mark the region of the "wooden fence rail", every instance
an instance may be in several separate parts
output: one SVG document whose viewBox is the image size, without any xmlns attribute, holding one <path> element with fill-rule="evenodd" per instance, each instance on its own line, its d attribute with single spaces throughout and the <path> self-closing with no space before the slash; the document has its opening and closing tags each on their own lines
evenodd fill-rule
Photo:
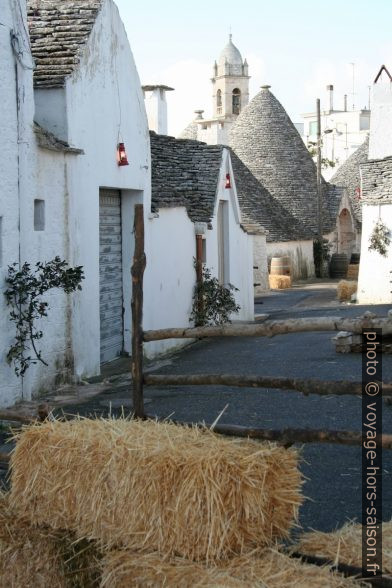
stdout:
<svg viewBox="0 0 392 588">
<path fill-rule="evenodd" d="M 222 386 L 256 388 L 266 388 L 296 391 L 300 392 L 306 396 L 310 394 L 314 394 L 323 396 L 362 395 L 362 386 L 361 382 L 342 381 L 325 381 L 314 379 L 278 378 L 265 376 L 225 374 L 171 375 L 144 374 L 144 385 L 151 386 Z M 392 383 L 383 383 L 382 386 L 383 397 L 388 398 L 392 398 Z"/>
<path fill-rule="evenodd" d="M 142 206 L 135 206 L 135 255 L 132 269 L 133 285 L 132 307 L 133 319 L 132 361 L 134 416 L 141 418 L 157 418 L 145 414 L 143 396 L 144 386 L 200 386 L 211 385 L 292 390 L 301 392 L 305 395 L 313 394 L 326 395 L 362 395 L 362 383 L 345 381 L 337 382 L 288 378 L 277 378 L 255 375 L 246 376 L 226 374 L 170 375 L 143 374 L 143 343 L 173 338 L 177 339 L 213 337 L 269 337 L 291 333 L 312 332 L 348 331 L 354 333 L 361 333 L 367 329 L 382 329 L 383 335 L 392 335 L 392 314 L 384 318 L 379 318 L 369 311 L 359 318 L 325 317 L 282 320 L 271 320 L 256 324 L 243 324 L 189 328 L 169 328 L 142 332 L 143 275 L 145 266 L 143 212 Z M 362 433 L 350 431 L 327 431 L 294 429 L 270 430 L 219 424 L 214 427 L 214 431 L 222 434 L 276 441 L 289 445 L 296 443 L 337 443 L 345 445 L 362 445 Z M 383 448 L 392 449 L 392 435 L 383 435 L 380 442 Z M 387 397 L 392 397 L 392 383 L 383 383 L 383 394 Z"/>
<path fill-rule="evenodd" d="M 171 422 L 182 425 L 192 427 L 198 427 L 206 429 L 212 428 L 214 432 L 227 436 L 256 439 L 277 442 L 285 446 L 290 446 L 296 443 L 321 443 L 336 444 L 354 446 L 361 446 L 363 441 L 361 432 L 353 431 L 344 431 L 334 430 L 324 431 L 309 429 L 295 429 L 289 428 L 278 430 L 274 430 L 246 427 L 230 424 L 226 425 L 220 424 L 212 425 L 204 423 L 199 423 L 171 420 Z M 378 440 L 379 446 L 385 449 L 392 449 L 392 435 L 388 434 L 382 434 Z M 151 419 L 156 419 L 155 415 L 147 415 Z M 163 418 L 158 420 L 164 421 L 168 419 Z"/>
<path fill-rule="evenodd" d="M 340 317 L 327 317 L 278 320 L 268 320 L 260 324 L 233 324 L 221 326 L 211 326 L 192 328 L 175 328 L 145 331 L 143 338 L 145 342 L 155 341 L 173 338 L 179 339 L 184 338 L 227 337 L 271 337 L 277 335 L 305 332 L 328 331 L 347 331 L 359 334 L 365 329 L 372 329 L 381 328 L 384 336 L 392 334 L 392 317 L 382 318 L 377 317 L 372 313 L 367 312 L 361 318 L 348 319 Z"/>
</svg>

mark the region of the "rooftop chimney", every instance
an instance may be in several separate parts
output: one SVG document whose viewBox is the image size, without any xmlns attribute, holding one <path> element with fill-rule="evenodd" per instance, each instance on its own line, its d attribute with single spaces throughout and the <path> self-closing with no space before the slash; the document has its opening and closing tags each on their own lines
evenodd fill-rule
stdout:
<svg viewBox="0 0 392 588">
<path fill-rule="evenodd" d="M 149 129 L 156 132 L 157 134 L 166 135 L 168 131 L 167 118 L 167 112 L 166 91 L 173 91 L 174 89 L 165 85 L 146 85 L 142 87 L 145 100 L 145 105 L 148 119 Z"/>
<path fill-rule="evenodd" d="M 330 112 L 333 112 L 333 96 L 334 86 L 332 85 L 328 85 L 327 87 L 327 91 L 329 91 L 330 106 L 329 109 Z"/>
</svg>

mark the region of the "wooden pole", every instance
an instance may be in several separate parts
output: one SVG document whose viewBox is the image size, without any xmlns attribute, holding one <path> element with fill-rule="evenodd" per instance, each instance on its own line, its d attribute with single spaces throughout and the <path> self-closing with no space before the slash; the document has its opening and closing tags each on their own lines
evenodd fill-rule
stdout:
<svg viewBox="0 0 392 588">
<path fill-rule="evenodd" d="M 132 269 L 131 268 L 132 282 L 132 366 L 133 390 L 133 412 L 135 417 L 140 418 L 144 418 L 143 386 L 143 330 L 142 326 L 143 316 L 143 277 L 146 265 L 146 259 L 144 249 L 144 220 L 143 205 L 137 204 L 135 207 L 134 232 L 135 240 L 135 246 Z"/>
<path fill-rule="evenodd" d="M 321 142 L 321 118 L 320 99 L 317 99 L 317 200 L 318 222 L 318 238 L 322 248 L 323 242 L 323 233 L 322 210 L 322 200 L 321 165 L 322 161 Z"/>
<path fill-rule="evenodd" d="M 174 338 L 195 338 L 228 336 L 233 337 L 238 336 L 271 337 L 277 335 L 299 332 L 332 331 L 347 331 L 355 333 L 362 333 L 363 328 L 381 328 L 384 336 L 392 334 L 392 319 L 388 318 L 379 318 L 372 316 L 366 316 L 366 312 L 363 317 L 352 319 L 347 319 L 339 317 L 328 317 L 293 319 L 284 320 L 266 321 L 260 324 L 250 324 L 217 326 L 190 328 L 175 328 L 150 331 L 144 332 L 144 342 Z"/>
<path fill-rule="evenodd" d="M 344 381 L 323 381 L 315 379 L 300 379 L 268 377 L 253 375 L 217 374 L 179 375 L 168 375 L 148 374 L 144 376 L 144 384 L 148 386 L 220 386 L 255 388 L 267 388 L 296 391 L 303 393 L 306 396 L 310 394 L 315 394 L 323 396 L 335 395 L 339 396 L 344 395 L 362 395 L 362 383 L 358 382 Z M 392 397 L 392 383 L 382 383 L 383 397 Z"/>
<path fill-rule="evenodd" d="M 201 234 L 196 234 L 196 275 L 198 287 L 202 285 L 203 279 L 203 238 Z M 200 317 L 203 313 L 203 297 L 201 292 L 199 290 L 198 301 L 197 300 L 198 307 L 198 311 Z"/>
<path fill-rule="evenodd" d="M 0 411 L 0 420 L 19 422 L 23 424 L 29 424 L 35 421 L 36 417 L 29 416 L 23 415 L 15 411 L 10 411 L 5 409 L 5 410 Z"/>
<path fill-rule="evenodd" d="M 362 446 L 362 433 L 353 431 L 337 431 L 331 430 L 327 431 L 307 429 L 293 429 L 289 428 L 280 430 L 273 430 L 253 428 L 227 424 L 229 425 L 216 424 L 213 428 L 213 432 L 227 436 L 265 440 L 277 442 L 283 445 L 288 446 L 298 443 L 324 443 L 357 446 Z M 385 449 L 392 449 L 392 435 L 383 434 L 379 440 L 380 446 Z M 174 423 L 191 427 L 197 426 L 208 430 L 212 425 L 187 422 L 173 421 Z M 156 416 L 148 414 L 148 418 L 156 420 Z M 158 420 L 168 420 L 164 418 Z"/>
</svg>

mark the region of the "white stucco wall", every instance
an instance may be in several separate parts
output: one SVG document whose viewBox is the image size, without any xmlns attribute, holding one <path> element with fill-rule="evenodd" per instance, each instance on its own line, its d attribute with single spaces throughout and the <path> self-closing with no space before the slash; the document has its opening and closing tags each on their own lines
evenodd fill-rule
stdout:
<svg viewBox="0 0 392 588">
<path fill-rule="evenodd" d="M 150 163 L 148 127 L 140 81 L 124 28 L 116 6 L 111 0 L 106 0 L 85 49 L 79 66 L 66 83 L 68 123 L 68 139 L 71 144 L 83 149 L 86 154 L 75 158 L 70 162 L 68 170 L 70 197 L 70 262 L 75 265 L 83 265 L 86 277 L 82 293 L 73 296 L 73 324 L 72 333 L 76 376 L 83 377 L 99 373 L 100 367 L 99 269 L 99 187 L 120 189 L 123 194 L 123 207 L 130 212 L 123 217 L 123 235 L 124 291 L 130 304 L 131 287 L 130 274 L 132 240 L 128 239 L 133 229 L 133 215 L 129 210 L 136 203 L 144 202 L 146 220 L 149 213 L 151 200 L 150 185 Z M 116 158 L 117 142 L 124 142 L 128 156 L 129 166 L 119 167 Z M 126 348 L 129 348 L 129 335 L 130 317 L 127 311 L 126 322 Z M 146 251 L 150 245 L 148 233 L 146 239 Z"/>
<path fill-rule="evenodd" d="M 217 217 L 219 201 L 228 201 L 228 265 L 227 269 L 228 281 L 240 290 L 235 293 L 236 301 L 241 307 L 239 313 L 232 318 L 236 320 L 253 320 L 254 316 L 253 260 L 253 245 L 252 236 L 247 234 L 241 226 L 241 219 L 235 184 L 234 175 L 228 150 L 224 149 L 223 154 L 215 205 L 214 216 L 212 220 L 213 231 L 207 231 L 207 265 L 213 270 L 214 275 L 218 275 L 219 262 L 218 257 L 218 242 Z M 230 173 L 232 188 L 225 189 L 226 179 L 226 173 Z"/>
<path fill-rule="evenodd" d="M 194 259 L 196 255 L 196 242 L 194 225 L 190 220 L 184 207 L 160 208 L 158 216 L 147 221 L 146 229 L 151 236 L 151 245 L 146 253 L 147 257 L 147 264 L 144 279 L 144 316 L 143 325 L 145 330 L 174 327 L 190 327 L 189 317 L 191 312 L 193 291 L 196 279 L 194 265 Z M 175 340 L 171 339 L 149 343 L 145 345 L 145 353 L 149 358 L 190 342 L 186 340 Z"/>
<path fill-rule="evenodd" d="M 1 112 L 0 139 L 3 147 L 0 162 L 0 216 L 1 220 L 0 251 L 0 406 L 8 406 L 24 396 L 25 392 L 23 381 L 15 376 L 13 367 L 6 363 L 5 357 L 14 339 L 15 330 L 9 319 L 9 308 L 6 307 L 3 293 L 6 287 L 5 281 L 8 265 L 25 260 L 29 249 L 27 232 L 32 220 L 26 205 L 31 200 L 33 143 L 32 124 L 34 107 L 32 91 L 32 64 L 26 32 L 26 14 L 22 3 L 21 11 L 9 0 L 2 2 L 0 36 Z M 18 61 L 12 51 L 10 34 L 12 30 L 17 37 L 19 48 L 22 52 Z"/>
<path fill-rule="evenodd" d="M 381 255 L 377 252 L 368 250 L 370 236 L 376 223 L 380 218 L 387 227 L 392 231 L 392 204 L 387 204 L 378 206 L 366 204 L 363 204 L 362 238 L 360 263 L 358 283 L 358 292 L 357 296 L 359 304 L 388 304 L 392 303 L 392 275 L 390 272 L 392 267 L 391 263 L 392 259 L 392 243 L 389 247 L 386 257 Z"/>
<path fill-rule="evenodd" d="M 254 279 L 254 283 L 258 284 L 255 288 L 255 293 L 256 295 L 269 290 L 268 259 L 267 251 L 266 234 L 261 234 L 259 235 L 253 235 L 253 249 Z"/>
<path fill-rule="evenodd" d="M 361 256 L 358 283 L 358 303 L 367 304 L 392 303 L 391 271 L 392 267 L 392 245 L 390 245 L 385 257 L 374 251 L 368 251 L 369 241 L 375 225 L 379 218 L 392 232 L 392 204 L 369 204 L 365 202 L 362 205 L 362 229 Z M 392 155 L 392 84 L 384 71 L 377 83 L 373 85 L 372 114 L 369 144 L 369 159 L 381 159 Z"/>
<path fill-rule="evenodd" d="M 289 256 L 291 258 L 292 276 L 294 280 L 314 277 L 315 273 L 313 257 L 313 241 L 309 240 L 302 241 L 292 241 L 271 243 L 267 243 L 267 253 L 269 261 L 273 257 Z"/>
<path fill-rule="evenodd" d="M 392 83 L 384 73 L 377 83 L 373 85 L 372 92 L 372 113 L 370 134 L 369 143 L 369 152 L 368 159 L 379 159 L 392 155 Z"/>
</svg>

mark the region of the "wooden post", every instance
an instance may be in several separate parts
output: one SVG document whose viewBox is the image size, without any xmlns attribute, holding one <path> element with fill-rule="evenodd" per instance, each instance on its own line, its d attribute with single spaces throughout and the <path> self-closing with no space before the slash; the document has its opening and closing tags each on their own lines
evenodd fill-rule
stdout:
<svg viewBox="0 0 392 588">
<path fill-rule="evenodd" d="M 320 99 L 317 99 L 317 200 L 318 222 L 318 238 L 322 248 L 323 242 L 323 233 L 322 210 L 322 199 L 321 166 L 322 155 L 321 148 L 321 118 L 320 103 Z"/>
<path fill-rule="evenodd" d="M 203 239 L 202 234 L 196 234 L 196 275 L 198 288 L 202 284 L 203 280 Z M 198 300 L 197 302 L 199 315 L 201 316 L 203 312 L 203 297 L 201 292 L 199 290 Z M 195 326 L 200 326 L 200 322 L 199 320 Z"/>
<path fill-rule="evenodd" d="M 144 249 L 144 218 L 143 205 L 137 204 L 135 207 L 134 230 L 135 244 L 133 263 L 131 270 L 132 280 L 132 368 L 133 390 L 133 408 L 134 416 L 138 418 L 144 418 L 143 385 L 143 329 L 142 325 L 143 313 L 143 277 L 146 265 L 146 259 Z"/>
</svg>

